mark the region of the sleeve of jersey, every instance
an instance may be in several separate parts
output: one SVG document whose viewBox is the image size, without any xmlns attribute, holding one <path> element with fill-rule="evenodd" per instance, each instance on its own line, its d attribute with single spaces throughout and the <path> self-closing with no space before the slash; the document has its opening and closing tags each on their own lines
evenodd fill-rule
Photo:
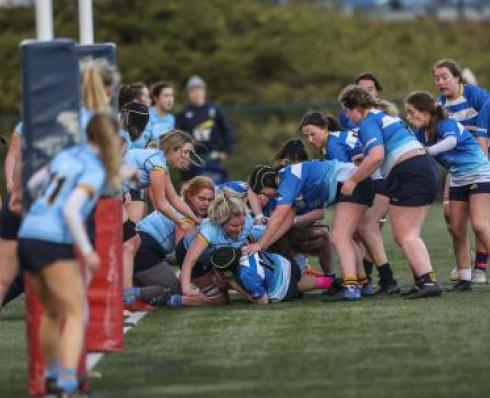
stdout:
<svg viewBox="0 0 490 398">
<path fill-rule="evenodd" d="M 201 225 L 197 234 L 196 238 L 200 240 L 207 246 L 209 246 L 213 244 L 215 236 L 216 236 L 216 227 L 209 222 L 205 222 L 205 223 Z"/>
<path fill-rule="evenodd" d="M 360 126 L 359 133 L 360 139 L 362 143 L 367 154 L 376 146 L 384 145 L 383 135 L 381 129 L 376 121 L 372 118 L 368 118 L 363 121 Z"/>
<path fill-rule="evenodd" d="M 167 171 L 167 165 L 165 160 L 161 153 L 157 152 L 156 153 L 152 155 L 145 161 L 144 166 L 145 170 L 148 174 L 152 172 L 153 171 L 157 171 L 166 173 Z"/>
<path fill-rule="evenodd" d="M 476 122 L 476 126 L 478 129 L 482 134 L 481 135 L 489 136 L 488 135 L 488 134 L 490 127 L 490 100 L 483 105 L 483 106 L 480 111 Z"/>
<path fill-rule="evenodd" d="M 425 145 L 425 141 L 424 132 L 422 130 L 418 130 L 415 132 L 415 136 L 418 141 L 422 144 Z"/>
<path fill-rule="evenodd" d="M 14 129 L 14 133 L 18 135 L 19 136 L 21 136 L 23 133 L 23 122 L 19 122 L 15 127 Z"/>
<path fill-rule="evenodd" d="M 277 206 L 284 205 L 293 205 L 296 197 L 297 197 L 301 189 L 303 181 L 297 176 L 292 173 L 291 169 L 287 169 L 284 173 L 280 183 L 278 191 Z"/>
<path fill-rule="evenodd" d="M 96 196 L 100 193 L 103 188 L 105 180 L 105 171 L 99 167 L 95 168 L 96 167 L 90 167 L 82 174 L 77 182 L 77 186 L 81 187 L 87 191 L 90 197 Z"/>
<path fill-rule="evenodd" d="M 240 277 L 241 285 L 254 299 L 258 299 L 262 297 L 267 293 L 264 285 L 264 281 L 249 267 L 241 268 Z"/>
<path fill-rule="evenodd" d="M 481 110 L 481 109 L 488 100 L 490 100 L 490 94 L 485 90 L 480 87 L 470 85 L 469 88 L 471 92 L 471 94 L 474 98 L 475 106 L 477 110 Z"/>
<path fill-rule="evenodd" d="M 458 138 L 458 127 L 457 123 L 452 120 L 446 120 L 444 121 L 438 125 L 437 132 L 438 138 L 439 140 L 444 139 L 451 136 Z"/>
</svg>

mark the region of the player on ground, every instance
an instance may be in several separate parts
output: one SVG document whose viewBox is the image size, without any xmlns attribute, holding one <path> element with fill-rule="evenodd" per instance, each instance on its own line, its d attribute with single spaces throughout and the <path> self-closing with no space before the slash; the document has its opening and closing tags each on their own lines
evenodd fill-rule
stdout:
<svg viewBox="0 0 490 398">
<path fill-rule="evenodd" d="M 334 277 L 303 275 L 297 264 L 278 254 L 262 251 L 249 256 L 242 256 L 240 249 L 229 247 L 222 247 L 214 252 L 211 256 L 211 262 L 214 268 L 232 288 L 243 294 L 250 301 L 260 304 L 266 304 L 284 301 L 291 301 L 299 297 L 301 292 L 313 291 L 320 286 L 332 287 Z"/>
</svg>

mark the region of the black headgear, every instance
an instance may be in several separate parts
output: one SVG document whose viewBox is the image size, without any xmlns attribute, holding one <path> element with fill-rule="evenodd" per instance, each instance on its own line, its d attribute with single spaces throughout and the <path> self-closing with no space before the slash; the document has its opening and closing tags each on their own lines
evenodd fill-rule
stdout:
<svg viewBox="0 0 490 398">
<path fill-rule="evenodd" d="M 148 107 L 142 104 L 134 102 L 130 102 L 122 107 L 121 113 L 122 121 L 123 125 L 130 134 L 132 139 L 134 140 L 138 138 L 144 130 L 149 120 L 149 111 Z"/>
<path fill-rule="evenodd" d="M 277 172 L 271 167 L 266 165 L 257 165 L 253 170 L 249 178 L 249 186 L 255 193 L 259 193 L 262 189 L 267 188 L 271 188 L 276 189 L 278 188 L 276 180 L 277 176 Z"/>
<path fill-rule="evenodd" d="M 230 271 L 234 274 L 238 268 L 240 261 L 242 255 L 240 249 L 232 247 L 221 247 L 212 253 L 210 260 L 213 267 L 219 272 L 225 272 Z"/>
</svg>

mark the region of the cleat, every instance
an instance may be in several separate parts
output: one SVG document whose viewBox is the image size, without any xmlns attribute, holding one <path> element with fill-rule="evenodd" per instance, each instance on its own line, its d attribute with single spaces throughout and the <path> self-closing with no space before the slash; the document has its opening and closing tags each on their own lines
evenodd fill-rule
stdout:
<svg viewBox="0 0 490 398">
<path fill-rule="evenodd" d="M 124 309 L 131 312 L 139 312 L 137 311 L 146 312 L 150 312 L 155 310 L 155 307 L 152 306 L 140 300 L 136 300 L 132 302 L 132 303 L 124 305 Z"/>
<path fill-rule="evenodd" d="M 366 297 L 374 296 L 376 293 L 376 291 L 374 287 L 371 282 L 368 282 L 368 283 L 362 286 L 360 290 L 361 294 L 361 296 Z"/>
<path fill-rule="evenodd" d="M 386 283 L 380 284 L 380 285 L 378 289 L 375 293 L 377 295 L 396 295 L 400 294 L 401 290 L 399 285 L 397 281 L 394 278 L 390 283 Z"/>
<path fill-rule="evenodd" d="M 164 288 L 164 290 L 161 294 L 157 296 L 152 298 L 149 302 L 150 305 L 156 307 L 161 306 L 165 306 L 167 303 L 172 294 L 172 293 L 169 288 Z"/>
<path fill-rule="evenodd" d="M 437 283 L 433 282 L 428 282 L 430 283 L 425 283 L 420 286 L 418 286 L 418 289 L 412 293 L 405 296 L 406 299 L 415 299 L 433 297 L 439 296 L 443 293 L 441 288 Z"/>
<path fill-rule="evenodd" d="M 486 271 L 479 268 L 474 268 L 473 272 L 472 281 L 473 283 L 478 284 L 484 284 L 488 283 L 487 277 L 486 275 Z"/>
<path fill-rule="evenodd" d="M 343 289 L 332 295 L 325 297 L 322 301 L 326 302 L 349 301 L 356 301 L 361 299 L 361 289 L 356 285 L 349 285 L 343 287 Z"/>
<path fill-rule="evenodd" d="M 467 280 L 461 280 L 449 288 L 445 290 L 448 292 L 459 292 L 468 291 L 472 289 L 471 286 L 472 282 Z"/>
<path fill-rule="evenodd" d="M 451 271 L 450 276 L 450 280 L 453 281 L 459 281 L 460 279 L 460 278 L 457 266 Z"/>
</svg>

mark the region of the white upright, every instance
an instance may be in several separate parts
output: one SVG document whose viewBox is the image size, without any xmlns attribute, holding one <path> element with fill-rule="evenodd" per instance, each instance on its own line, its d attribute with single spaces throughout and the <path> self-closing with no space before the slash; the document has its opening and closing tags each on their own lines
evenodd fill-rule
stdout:
<svg viewBox="0 0 490 398">
<path fill-rule="evenodd" d="M 52 40 L 54 36 L 53 21 L 53 13 L 52 0 L 36 0 L 35 6 L 36 10 L 36 30 L 37 40 L 43 41 L 47 41 Z"/>
<path fill-rule="evenodd" d="M 92 0 L 78 0 L 79 22 L 79 32 L 80 44 L 85 45 L 94 43 L 94 34 L 93 17 L 93 13 Z"/>
</svg>

